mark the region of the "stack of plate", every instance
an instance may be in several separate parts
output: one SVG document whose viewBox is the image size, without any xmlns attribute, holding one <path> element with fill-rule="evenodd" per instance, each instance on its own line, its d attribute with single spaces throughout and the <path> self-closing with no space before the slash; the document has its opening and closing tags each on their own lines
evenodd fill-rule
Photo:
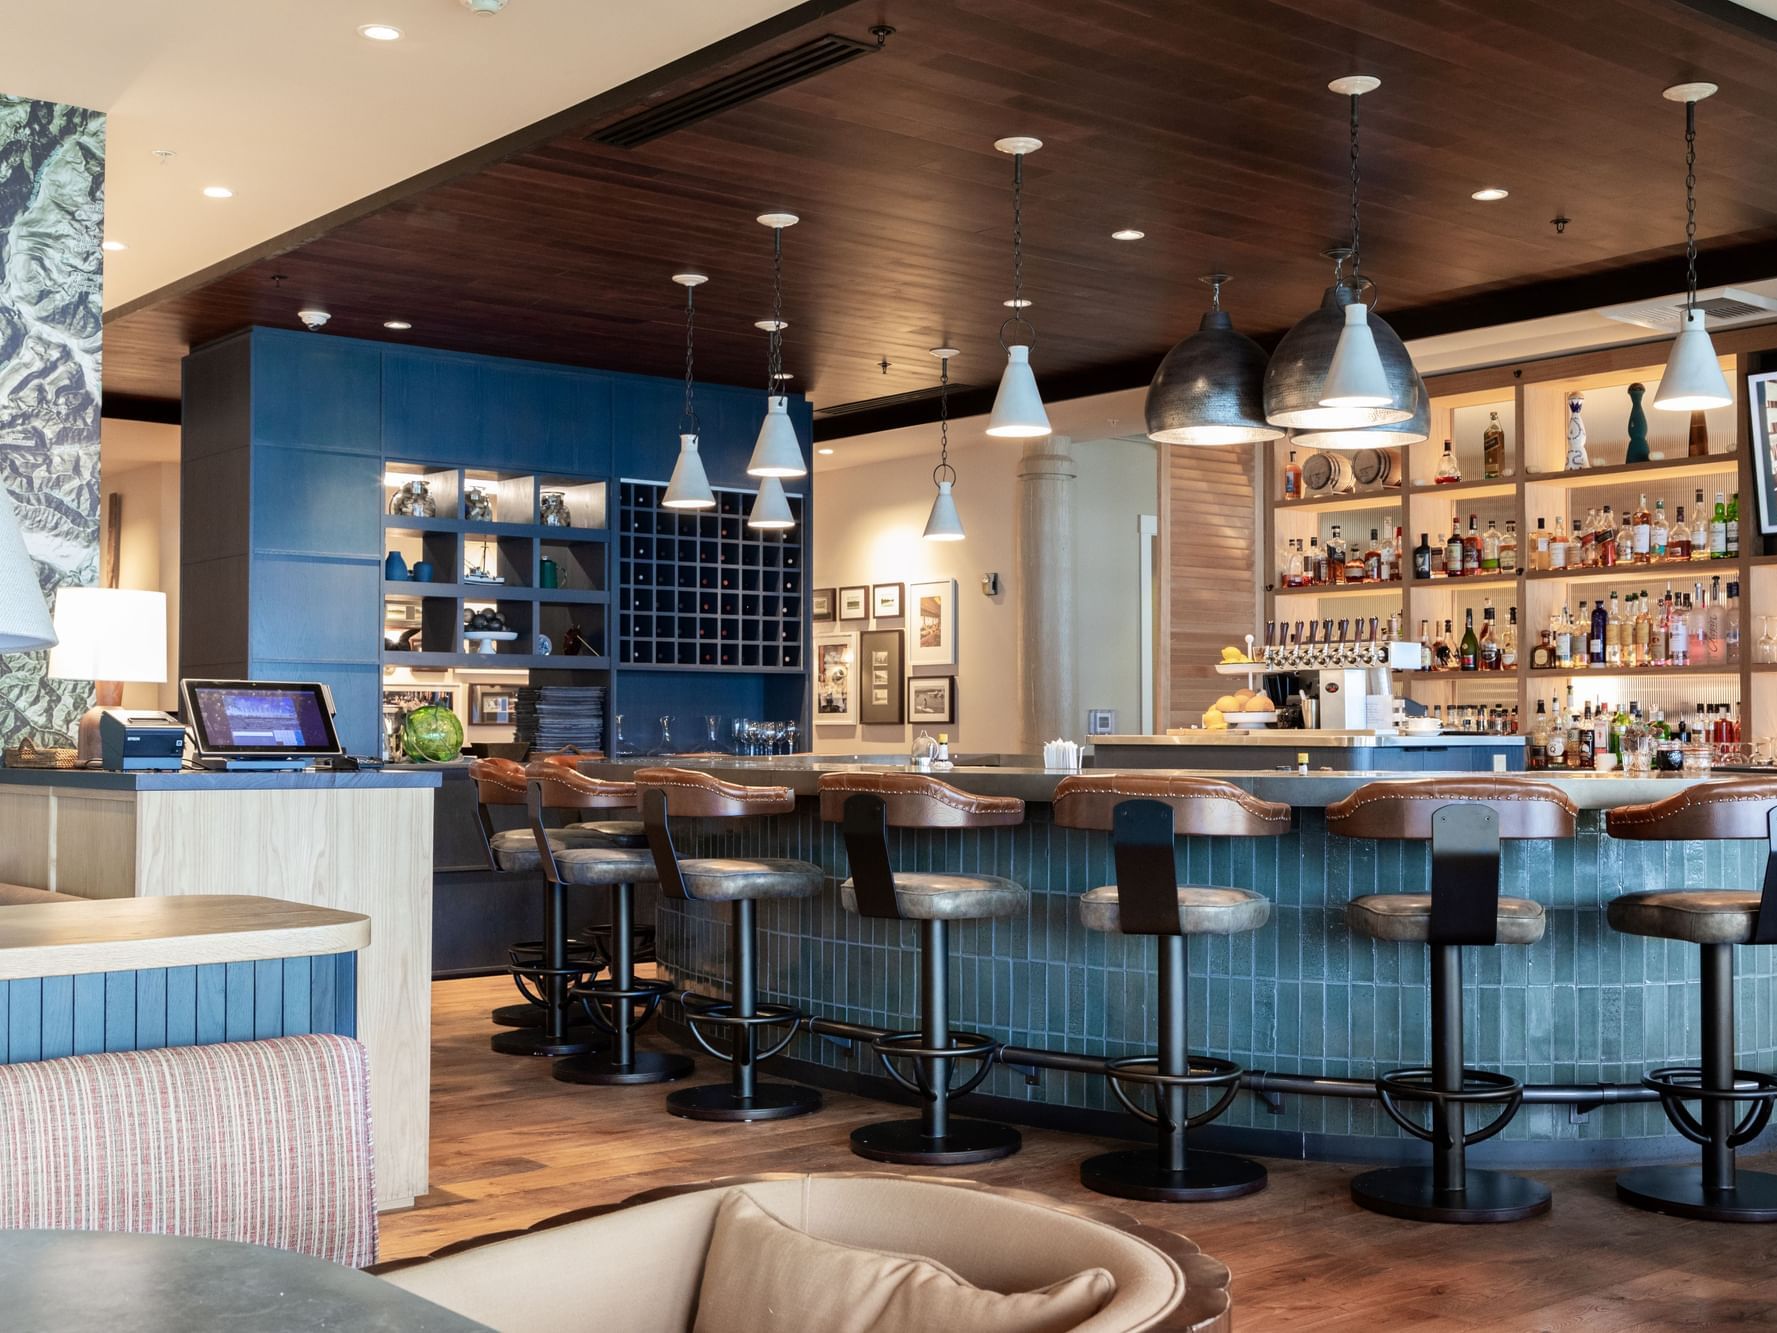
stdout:
<svg viewBox="0 0 1777 1333">
<path fill-rule="evenodd" d="M 551 752 L 570 746 L 583 750 L 603 750 L 603 737 L 606 689 L 601 686 L 525 686 L 518 691 L 516 710 L 517 738 L 532 745 L 536 751 Z"/>
</svg>

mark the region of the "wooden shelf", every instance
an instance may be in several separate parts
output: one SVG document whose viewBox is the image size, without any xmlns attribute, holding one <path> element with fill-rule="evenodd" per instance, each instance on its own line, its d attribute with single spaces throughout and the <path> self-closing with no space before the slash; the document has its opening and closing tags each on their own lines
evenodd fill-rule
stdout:
<svg viewBox="0 0 1777 1333">
<path fill-rule="evenodd" d="M 1636 667 L 1590 666 L 1578 669 L 1532 670 L 1527 673 L 1533 682 L 1540 679 L 1561 679 L 1578 676 L 1605 677 L 1618 677 L 1660 676 L 1714 678 L 1739 676 L 1741 669 L 1740 665 L 1704 666 L 1650 666 Z"/>
<path fill-rule="evenodd" d="M 1353 493 L 1290 501 L 1277 500 L 1275 507 L 1278 514 L 1287 513 L 1355 512 L 1380 510 L 1402 507 L 1405 492 L 1399 489 L 1382 491 Z"/>
<path fill-rule="evenodd" d="M 1406 492 L 1412 496 L 1464 496 L 1471 499 L 1480 499 L 1511 496 L 1515 494 L 1518 484 L 1516 478 L 1507 477 L 1487 480 L 1475 480 L 1442 484 L 1431 483 L 1410 485 Z"/>
<path fill-rule="evenodd" d="M 611 667 L 611 659 L 607 656 L 573 656 L 557 654 L 527 654 L 500 652 L 494 654 L 384 651 L 384 665 L 428 669 L 470 668 L 499 671 L 535 670 L 604 671 Z"/>
<path fill-rule="evenodd" d="M 1454 591 L 1464 589 L 1515 588 L 1522 577 L 1518 573 L 1490 574 L 1453 577 L 1436 577 L 1429 579 L 1414 579 L 1410 585 L 1416 590 Z"/>
<path fill-rule="evenodd" d="M 1274 590 L 1274 596 L 1281 597 L 1349 597 L 1368 596 L 1375 597 L 1399 594 L 1405 585 L 1398 582 L 1331 585 L 1299 588 L 1279 588 Z"/>
<path fill-rule="evenodd" d="M 1643 476 L 1673 480 L 1734 471 L 1738 465 L 1738 450 L 1718 453 L 1700 459 L 1688 457 L 1658 460 L 1635 464 L 1622 464 L 1590 468 L 1581 472 L 1528 473 L 1525 480 L 1530 485 L 1559 485 L 1575 489 L 1620 484 Z"/>
<path fill-rule="evenodd" d="M 1644 564 L 1631 564 L 1606 567 L 1582 567 L 1570 569 L 1527 572 L 1524 576 L 1527 580 L 1541 582 L 1613 582 L 1634 583 L 1639 581 L 1670 580 L 1676 577 L 1703 578 L 1713 575 L 1731 575 L 1737 573 L 1739 562 L 1735 560 L 1711 561 L 1669 561 Z"/>
<path fill-rule="evenodd" d="M 399 531 L 461 534 L 471 536 L 533 538 L 547 543 L 588 542 L 603 542 L 608 540 L 610 530 L 601 528 L 585 528 L 492 522 L 445 518 L 420 518 L 409 516 L 384 515 L 385 531 Z"/>
</svg>

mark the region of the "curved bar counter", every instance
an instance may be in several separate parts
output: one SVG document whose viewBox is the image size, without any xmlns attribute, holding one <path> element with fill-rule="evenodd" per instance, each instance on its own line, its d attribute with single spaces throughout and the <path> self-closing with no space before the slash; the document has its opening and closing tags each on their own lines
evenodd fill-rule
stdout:
<svg viewBox="0 0 1777 1333">
<path fill-rule="evenodd" d="M 1180 882 L 1248 887 L 1272 899 L 1271 922 L 1261 930 L 1194 943 L 1189 1010 L 1191 1051 L 1244 1065 L 1250 1092 L 1198 1135 L 1203 1145 L 1288 1158 L 1381 1161 L 1400 1159 L 1418 1146 L 1389 1122 L 1369 1090 L 1376 1072 L 1423 1059 L 1429 1029 L 1426 950 L 1356 937 L 1345 925 L 1344 903 L 1360 894 L 1423 889 L 1429 870 L 1425 845 L 1352 841 L 1327 833 L 1323 809 L 1365 782 L 1401 773 L 1282 773 L 1245 771 L 1214 774 L 1295 809 L 1295 828 L 1282 839 L 1209 839 L 1179 845 Z M 1529 948 L 1468 950 L 1467 1061 L 1523 1080 L 1527 1103 L 1502 1134 L 1475 1151 L 1476 1164 L 1605 1165 L 1692 1153 L 1638 1082 L 1646 1069 L 1695 1060 L 1700 1043 L 1697 949 L 1611 931 L 1603 908 L 1619 892 L 1674 887 L 1759 888 L 1766 849 L 1750 842 L 1641 843 L 1606 836 L 1603 810 L 1669 794 L 1687 779 L 1569 774 L 1548 777 L 1582 808 L 1577 836 L 1570 843 L 1520 842 L 1505 847 L 1502 892 L 1540 900 L 1549 914 L 1545 939 Z M 1023 797 L 1027 822 L 1013 829 L 892 833 L 897 868 L 976 871 L 1014 878 L 1032 892 L 1028 916 L 958 926 L 953 942 L 952 1021 L 1014 1047 L 975 1095 L 991 1097 L 995 1116 L 1124 1135 L 1133 1127 L 1090 1062 L 1154 1049 L 1155 960 L 1151 940 L 1086 931 L 1079 922 L 1078 895 L 1115 879 L 1108 835 L 1056 827 L 1049 802 L 1061 775 L 1020 768 L 961 768 L 938 776 L 967 791 Z M 789 784 L 799 797 L 793 814 L 695 831 L 699 855 L 786 855 L 819 863 L 832 881 L 819 897 L 760 904 L 759 995 L 822 1019 L 786 1050 L 790 1073 L 826 1085 L 885 1095 L 889 1088 L 866 1045 L 833 1040 L 846 1026 L 904 1031 L 914 1024 L 917 956 L 909 925 L 847 915 L 837 901 L 846 859 L 837 826 L 821 824 L 814 794 L 820 773 L 862 766 L 813 758 L 674 760 L 740 782 Z M 727 930 L 718 910 L 693 902 L 662 901 L 658 921 L 658 959 L 681 987 L 727 988 Z M 1777 971 L 1771 949 L 1739 955 L 1740 1060 L 1750 1068 L 1771 1068 L 1777 1055 Z M 1324 1080 L 1323 1095 L 1304 1094 L 1304 1078 L 1266 1086 L 1265 1073 Z M 591 774 L 619 777 L 630 764 L 586 764 Z M 1020 1051 L 1058 1055 L 1019 1069 Z"/>
</svg>

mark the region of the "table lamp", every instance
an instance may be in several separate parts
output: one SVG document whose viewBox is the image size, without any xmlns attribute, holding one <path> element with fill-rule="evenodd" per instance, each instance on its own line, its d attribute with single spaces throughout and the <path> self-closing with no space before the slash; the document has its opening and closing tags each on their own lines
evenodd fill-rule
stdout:
<svg viewBox="0 0 1777 1333">
<path fill-rule="evenodd" d="M 24 544 L 10 498 L 0 488 L 0 653 L 38 649 L 54 645 L 57 641 L 36 568 Z"/>
<path fill-rule="evenodd" d="M 120 705 L 124 682 L 164 683 L 167 678 L 166 597 L 162 592 L 92 587 L 64 587 L 58 592 L 54 616 L 54 633 L 60 641 L 50 650 L 47 675 L 60 679 L 89 679 L 95 682 L 95 706 L 81 717 L 77 752 L 80 762 L 101 758 L 99 718 L 104 708 Z"/>
</svg>

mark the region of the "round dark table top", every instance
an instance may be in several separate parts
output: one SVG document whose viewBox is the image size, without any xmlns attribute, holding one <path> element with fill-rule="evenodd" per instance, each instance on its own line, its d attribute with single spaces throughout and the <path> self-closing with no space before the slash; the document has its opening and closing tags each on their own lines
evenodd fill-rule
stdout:
<svg viewBox="0 0 1777 1333">
<path fill-rule="evenodd" d="M 195 1238 L 85 1231 L 23 1230 L 0 1232 L 0 1324 L 13 1333 L 60 1333 L 72 1329 L 128 1329 L 135 1333 L 204 1333 L 208 1331 L 306 1333 L 315 1330 L 400 1330 L 404 1333 L 460 1333 L 485 1327 L 372 1276 L 319 1258 L 260 1246 Z"/>
</svg>

